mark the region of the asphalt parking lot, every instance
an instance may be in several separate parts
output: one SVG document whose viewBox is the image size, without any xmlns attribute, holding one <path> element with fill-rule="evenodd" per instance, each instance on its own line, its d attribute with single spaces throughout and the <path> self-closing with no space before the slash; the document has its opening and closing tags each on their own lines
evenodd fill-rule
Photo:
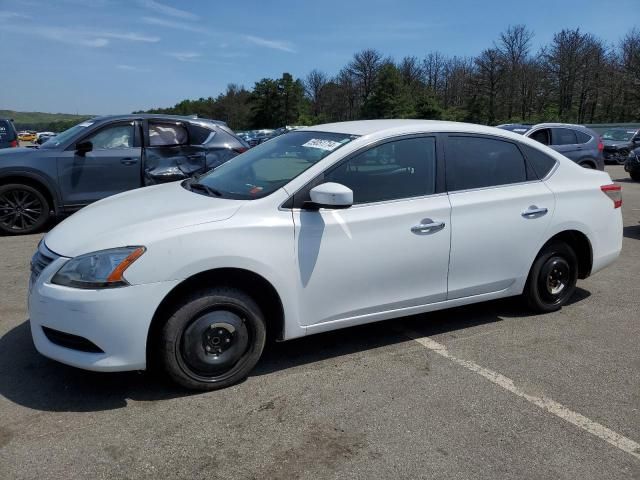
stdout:
<svg viewBox="0 0 640 480">
<path fill-rule="evenodd" d="M 73 369 L 41 357 L 32 346 L 25 305 L 29 260 L 41 236 L 0 237 L 0 478 L 284 478 L 300 478 L 611 479 L 640 479 L 640 184 L 631 182 L 619 165 L 606 168 L 623 187 L 624 245 L 617 264 L 580 283 L 572 304 L 557 313 L 530 317 L 515 299 L 498 301 L 318 335 L 271 346 L 255 371 L 245 382 L 222 391 L 196 394 L 181 391 L 149 375 L 138 373 L 98 374 Z"/>
</svg>

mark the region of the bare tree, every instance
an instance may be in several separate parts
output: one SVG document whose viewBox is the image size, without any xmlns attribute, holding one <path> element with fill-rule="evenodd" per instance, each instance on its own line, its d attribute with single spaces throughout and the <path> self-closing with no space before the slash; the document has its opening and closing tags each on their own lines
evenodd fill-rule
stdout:
<svg viewBox="0 0 640 480">
<path fill-rule="evenodd" d="M 326 74 L 314 68 L 306 77 L 304 82 L 305 94 L 310 99 L 312 108 L 313 115 L 318 115 L 321 109 L 321 99 L 322 91 L 328 82 L 328 78 Z"/>
<path fill-rule="evenodd" d="M 500 34 L 500 38 L 496 47 L 500 53 L 506 68 L 508 77 L 506 88 L 507 117 L 511 119 L 515 113 L 516 104 L 520 104 L 520 113 L 524 118 L 525 112 L 523 106 L 523 66 L 528 57 L 533 36 L 533 32 L 529 30 L 523 25 L 516 25 L 514 26 L 509 26 L 506 31 Z M 520 102 L 516 102 L 519 98 Z"/>
<path fill-rule="evenodd" d="M 385 62 L 381 53 L 374 49 L 365 49 L 355 54 L 351 62 L 348 64 L 347 69 L 351 76 L 356 79 L 361 92 L 361 97 L 363 102 L 368 99 L 373 89 L 374 83 L 380 69 Z"/>
<path fill-rule="evenodd" d="M 494 48 L 485 49 L 475 60 L 475 63 L 478 68 L 478 73 L 479 85 L 487 99 L 487 122 L 494 125 L 496 118 L 496 100 L 498 93 L 499 84 L 501 83 L 502 69 L 502 65 L 500 57 L 500 52 Z"/>
</svg>

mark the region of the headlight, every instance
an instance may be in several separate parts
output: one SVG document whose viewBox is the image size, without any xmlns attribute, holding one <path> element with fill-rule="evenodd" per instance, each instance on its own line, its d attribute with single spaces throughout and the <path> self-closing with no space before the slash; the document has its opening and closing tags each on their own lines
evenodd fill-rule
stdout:
<svg viewBox="0 0 640 480">
<path fill-rule="evenodd" d="M 71 287 L 89 289 L 95 289 L 119 287 L 129 285 L 123 277 L 123 272 L 145 252 L 145 247 L 139 246 L 132 246 L 99 251 L 79 256 L 72 259 L 65 263 L 50 281 L 55 284 Z"/>
</svg>

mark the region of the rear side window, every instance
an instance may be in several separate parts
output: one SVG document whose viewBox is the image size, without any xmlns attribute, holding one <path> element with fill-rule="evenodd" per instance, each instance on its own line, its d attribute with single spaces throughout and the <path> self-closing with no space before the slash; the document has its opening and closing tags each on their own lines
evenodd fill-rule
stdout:
<svg viewBox="0 0 640 480">
<path fill-rule="evenodd" d="M 198 125 L 190 124 L 188 125 L 189 135 L 189 143 L 192 145 L 200 145 L 205 143 L 209 138 L 214 136 L 216 132 Z"/>
<path fill-rule="evenodd" d="M 525 160 L 516 145 L 509 142 L 494 139 L 478 137 L 450 136 L 448 142 L 446 152 L 446 179 L 448 191 L 453 191 L 497 186 L 527 181 Z"/>
<path fill-rule="evenodd" d="M 149 146 L 174 146 L 187 144 L 188 140 L 188 132 L 182 125 L 170 123 L 161 123 L 149 122 Z"/>
<path fill-rule="evenodd" d="M 575 132 L 577 139 L 577 143 L 582 144 L 588 143 L 592 138 L 591 135 L 581 131 L 575 131 Z"/>
<path fill-rule="evenodd" d="M 9 121 L 5 120 L 0 120 L 0 142 L 10 142 L 16 140 L 16 135 L 13 127 Z"/>
<path fill-rule="evenodd" d="M 570 129 L 564 128 L 552 128 L 552 145 L 573 145 L 578 143 L 575 131 Z"/>
<path fill-rule="evenodd" d="M 530 135 L 530 138 L 541 143 L 545 145 L 550 145 L 551 141 L 549 131 L 548 129 L 541 129 L 536 131 Z"/>
<path fill-rule="evenodd" d="M 326 174 L 323 181 L 340 183 L 352 189 L 354 197 L 354 204 L 360 204 L 422 196 L 435 193 L 436 144 L 434 137 L 424 137 L 392 141 L 372 148 L 351 158 Z"/>
<path fill-rule="evenodd" d="M 546 177 L 556 163 L 556 160 L 535 148 L 522 144 L 521 147 L 529 164 L 533 169 L 536 175 L 540 179 Z"/>
</svg>

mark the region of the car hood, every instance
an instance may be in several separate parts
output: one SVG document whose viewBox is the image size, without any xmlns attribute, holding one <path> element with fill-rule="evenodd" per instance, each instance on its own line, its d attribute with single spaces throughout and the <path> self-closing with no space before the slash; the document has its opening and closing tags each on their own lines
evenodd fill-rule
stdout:
<svg viewBox="0 0 640 480">
<path fill-rule="evenodd" d="M 616 148 L 625 147 L 629 147 L 631 144 L 631 142 L 625 141 L 620 141 L 604 140 L 602 144 L 606 147 L 612 147 Z"/>
<path fill-rule="evenodd" d="M 154 239 L 163 237 L 170 231 L 198 224 L 220 221 L 227 219 L 234 215 L 245 202 L 241 200 L 230 200 L 209 197 L 186 190 L 179 182 L 137 189 L 110 197 L 97 202 L 77 212 L 62 222 L 46 235 L 44 240 L 47 247 L 55 253 L 67 257 L 71 257 L 103 249 L 135 245 L 145 245 Z"/>
<path fill-rule="evenodd" d="M 19 148 L 14 148 L 0 149 L 0 164 L 5 161 L 9 159 L 13 159 L 20 158 L 28 156 L 37 156 L 43 153 L 37 148 L 17 147 Z"/>
</svg>

